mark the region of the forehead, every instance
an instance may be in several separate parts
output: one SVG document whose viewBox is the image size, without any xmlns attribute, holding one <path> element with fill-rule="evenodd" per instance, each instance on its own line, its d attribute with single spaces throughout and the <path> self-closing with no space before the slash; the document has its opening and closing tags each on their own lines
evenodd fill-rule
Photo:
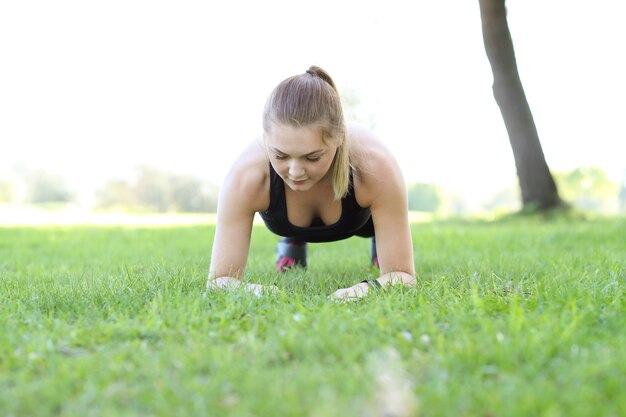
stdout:
<svg viewBox="0 0 626 417">
<path fill-rule="evenodd" d="M 267 135 L 267 145 L 271 147 L 287 154 L 294 153 L 306 153 L 329 148 L 324 141 L 321 129 L 308 127 L 294 127 L 283 125 L 274 125 L 271 130 Z"/>
</svg>

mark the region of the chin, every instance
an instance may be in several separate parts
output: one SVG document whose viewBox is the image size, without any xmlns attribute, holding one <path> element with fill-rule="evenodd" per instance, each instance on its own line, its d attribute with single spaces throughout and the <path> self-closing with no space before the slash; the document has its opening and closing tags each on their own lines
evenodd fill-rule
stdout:
<svg viewBox="0 0 626 417">
<path fill-rule="evenodd" d="M 309 179 L 310 180 L 308 180 L 301 184 L 295 184 L 291 182 L 288 183 L 289 187 L 294 191 L 307 191 L 312 188 L 315 183 Z"/>
<path fill-rule="evenodd" d="M 290 184 L 289 187 L 294 191 L 299 191 L 297 192 L 304 191 L 308 191 L 311 187 L 310 185 L 306 184 L 298 185 Z"/>
</svg>

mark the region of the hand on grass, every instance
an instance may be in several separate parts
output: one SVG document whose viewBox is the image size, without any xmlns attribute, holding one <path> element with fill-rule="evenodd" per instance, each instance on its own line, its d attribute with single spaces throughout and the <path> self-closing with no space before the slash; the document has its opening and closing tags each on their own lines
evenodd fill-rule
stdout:
<svg viewBox="0 0 626 417">
<path fill-rule="evenodd" d="M 219 290 L 237 288 L 243 285 L 243 289 L 253 294 L 258 297 L 260 297 L 265 294 L 277 293 L 278 289 L 275 285 L 263 286 L 259 284 L 245 283 L 238 279 L 230 277 L 221 277 L 214 279 L 209 279 L 207 283 L 207 290 Z"/>
<path fill-rule="evenodd" d="M 263 286 L 259 284 L 246 283 L 244 287 L 246 291 L 253 293 L 255 296 L 260 297 L 265 294 L 272 294 L 277 292 L 279 288 L 273 285 Z"/>
<path fill-rule="evenodd" d="M 356 301 L 365 296 L 366 296 L 369 290 L 369 285 L 366 283 L 359 283 L 351 287 L 340 289 L 334 292 L 329 298 L 336 302 L 343 303 Z"/>
</svg>

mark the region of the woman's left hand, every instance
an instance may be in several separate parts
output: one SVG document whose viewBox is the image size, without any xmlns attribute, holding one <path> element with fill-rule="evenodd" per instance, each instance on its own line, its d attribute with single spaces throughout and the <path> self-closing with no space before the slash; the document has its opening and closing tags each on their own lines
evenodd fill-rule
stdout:
<svg viewBox="0 0 626 417">
<path fill-rule="evenodd" d="M 362 282 L 348 288 L 343 288 L 336 291 L 328 298 L 336 302 L 343 303 L 355 301 L 367 295 L 369 290 L 369 284 Z"/>
</svg>

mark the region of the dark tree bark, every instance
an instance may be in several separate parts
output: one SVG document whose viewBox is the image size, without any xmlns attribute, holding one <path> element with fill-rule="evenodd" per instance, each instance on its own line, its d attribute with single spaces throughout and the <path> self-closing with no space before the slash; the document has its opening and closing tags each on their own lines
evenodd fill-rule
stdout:
<svg viewBox="0 0 626 417">
<path fill-rule="evenodd" d="M 506 15 L 505 0 L 479 0 L 484 44 L 494 77 L 493 90 L 495 99 L 500 109 L 507 130 L 515 161 L 521 192 L 523 209 L 548 210 L 562 205 L 554 180 L 548 168 L 531 111 L 518 72 L 514 50 Z"/>
</svg>

